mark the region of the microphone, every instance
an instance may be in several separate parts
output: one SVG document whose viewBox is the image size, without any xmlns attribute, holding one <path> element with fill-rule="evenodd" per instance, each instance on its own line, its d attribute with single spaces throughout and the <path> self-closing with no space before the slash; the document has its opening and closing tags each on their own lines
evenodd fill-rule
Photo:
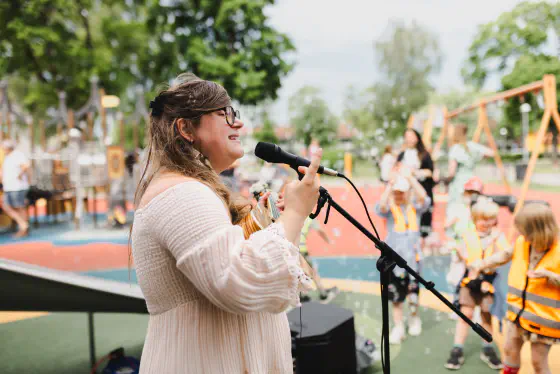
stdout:
<svg viewBox="0 0 560 374">
<path fill-rule="evenodd" d="M 298 168 L 300 166 L 309 167 L 311 161 L 282 150 L 278 145 L 272 143 L 260 142 L 255 146 L 255 156 L 265 161 L 272 163 L 281 163 L 286 164 L 299 173 Z M 341 174 L 335 170 L 321 166 L 320 165 L 317 172 L 320 174 L 324 174 L 332 176 L 341 176 Z"/>
</svg>

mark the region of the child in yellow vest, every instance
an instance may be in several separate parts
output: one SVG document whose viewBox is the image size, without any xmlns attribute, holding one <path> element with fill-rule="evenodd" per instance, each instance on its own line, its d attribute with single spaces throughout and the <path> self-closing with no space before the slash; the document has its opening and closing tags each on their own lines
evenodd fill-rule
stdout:
<svg viewBox="0 0 560 374">
<path fill-rule="evenodd" d="M 560 260 L 559 227 L 551 209 L 543 203 L 527 204 L 517 215 L 514 222 L 516 228 L 521 235 L 517 239 L 514 247 L 472 264 L 475 272 L 493 268 L 511 262 L 508 283 L 509 287 L 507 299 L 508 309 L 506 316 L 504 374 L 518 374 L 520 366 L 520 352 L 524 342 L 530 341 L 533 370 L 535 374 L 552 374 L 548 365 L 548 355 L 552 345 L 560 343 Z"/>
<path fill-rule="evenodd" d="M 430 199 L 422 186 L 412 175 L 409 169 L 401 167 L 401 172 L 392 176 L 375 209 L 376 214 L 386 219 L 388 234 L 385 241 L 391 248 L 407 261 L 408 265 L 415 271 L 420 272 L 420 262 L 421 250 L 420 246 L 421 238 L 419 227 L 422 214 L 430 208 Z M 400 267 L 396 267 L 393 271 L 389 286 L 389 296 L 393 306 L 392 310 L 394 326 L 389 337 L 390 344 L 400 344 L 406 336 L 403 314 L 403 303 L 408 297 L 410 312 L 410 317 L 408 321 L 408 333 L 412 336 L 417 336 L 421 334 L 422 325 L 418 312 L 418 303 L 419 287 L 417 281 L 413 278 Z"/>
<path fill-rule="evenodd" d="M 461 310 L 467 317 L 472 319 L 475 307 L 479 306 L 481 310 L 482 326 L 488 331 L 492 331 L 491 318 L 491 307 L 494 300 L 494 289 L 492 283 L 496 276 L 495 270 L 482 273 L 474 273 L 470 269 L 476 261 L 486 258 L 497 252 L 507 250 L 509 245 L 504 235 L 496 227 L 496 221 L 499 211 L 499 206 L 490 199 L 485 197 L 480 197 L 473 206 L 471 212 L 475 229 L 465 230 L 457 254 L 466 264 L 467 269 L 459 290 L 459 303 Z M 460 369 L 464 362 L 463 347 L 469 331 L 469 326 L 462 320 L 458 320 L 455 333 L 454 346 L 445 365 L 446 369 L 455 370 Z M 490 343 L 483 341 L 483 346 L 480 358 L 491 368 L 497 370 L 502 369 L 502 363 L 495 350 Z"/>
</svg>

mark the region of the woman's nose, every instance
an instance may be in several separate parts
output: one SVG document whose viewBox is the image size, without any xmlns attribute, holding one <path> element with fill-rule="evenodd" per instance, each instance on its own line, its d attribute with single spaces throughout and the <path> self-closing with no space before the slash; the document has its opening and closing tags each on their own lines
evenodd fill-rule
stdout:
<svg viewBox="0 0 560 374">
<path fill-rule="evenodd" d="M 239 129 L 243 127 L 244 125 L 244 124 L 240 119 L 236 118 L 234 122 L 234 123 L 233 127 Z"/>
</svg>

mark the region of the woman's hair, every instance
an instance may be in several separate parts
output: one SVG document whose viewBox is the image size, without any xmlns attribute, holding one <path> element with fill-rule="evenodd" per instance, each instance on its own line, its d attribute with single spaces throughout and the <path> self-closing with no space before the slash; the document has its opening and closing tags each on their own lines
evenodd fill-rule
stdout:
<svg viewBox="0 0 560 374">
<path fill-rule="evenodd" d="M 473 222 L 475 222 L 480 219 L 490 219 L 497 218 L 499 214 L 499 207 L 493 200 L 489 198 L 484 196 L 479 196 L 475 204 L 472 206 L 471 211 Z"/>
<path fill-rule="evenodd" d="M 383 154 L 393 153 L 392 152 L 392 147 L 391 145 L 387 145 L 384 148 L 384 150 Z"/>
<path fill-rule="evenodd" d="M 557 240 L 560 231 L 554 215 L 550 207 L 542 203 L 530 203 L 525 205 L 515 217 L 514 224 L 517 229 L 533 247 L 536 250 L 541 251 L 546 250 L 553 246 Z"/>
<path fill-rule="evenodd" d="M 147 146 L 148 154 L 142 175 L 135 194 L 135 204 L 138 204 L 157 172 L 163 170 L 179 174 L 196 179 L 210 187 L 224 202 L 229 209 L 231 219 L 233 224 L 238 224 L 249 211 L 251 206 L 248 201 L 240 201 L 231 197 L 230 192 L 224 184 L 205 156 L 197 148 L 196 131 L 200 125 L 201 115 L 231 105 L 231 100 L 225 89 L 220 85 L 214 82 L 203 80 L 192 74 L 187 73 L 178 76 L 174 84 L 160 91 L 151 105 L 153 109 L 149 121 Z M 192 135 L 194 142 L 190 142 L 182 136 L 178 129 L 177 119 L 186 119 L 186 125 L 182 132 Z"/>
<path fill-rule="evenodd" d="M 416 146 L 415 147 L 418 153 L 418 157 L 422 162 L 423 159 L 428 153 L 424 144 L 421 136 L 417 130 L 411 128 L 407 128 L 405 131 L 405 135 L 407 131 L 408 132 L 411 132 L 416 136 L 417 140 Z"/>
</svg>

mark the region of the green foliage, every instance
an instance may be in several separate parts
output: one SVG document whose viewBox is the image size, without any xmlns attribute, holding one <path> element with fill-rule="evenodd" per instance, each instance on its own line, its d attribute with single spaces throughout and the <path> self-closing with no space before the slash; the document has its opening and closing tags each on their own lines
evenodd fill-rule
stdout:
<svg viewBox="0 0 560 374">
<path fill-rule="evenodd" d="M 133 86 L 142 85 L 147 94 L 153 96 L 159 83 L 167 82 L 181 72 L 190 71 L 205 79 L 219 81 L 227 89 L 231 97 L 242 104 L 253 104 L 268 98 L 276 99 L 281 80 L 293 67 L 287 58 L 294 48 L 288 37 L 278 32 L 267 24 L 266 8 L 274 0 L 223 0 L 219 2 L 204 0 L 167 1 L 143 0 L 109 0 L 105 1 L 83 0 L 28 0 L 24 2 L 12 0 L 0 2 L 0 77 L 7 75 L 24 80 L 27 84 L 16 91 L 18 99 L 31 114 L 44 116 L 48 109 L 58 105 L 57 91 L 65 90 L 69 108 L 77 108 L 85 104 L 90 92 L 90 78 L 95 74 L 106 93 L 121 96 L 121 111 L 131 111 L 136 98 L 131 94 Z"/>
<path fill-rule="evenodd" d="M 330 144 L 335 140 L 337 128 L 337 119 L 331 112 L 327 104 L 320 96 L 320 92 L 317 88 L 309 86 L 304 86 L 297 91 L 289 100 L 289 108 L 291 117 L 291 121 L 295 128 L 297 138 L 302 140 L 306 146 L 309 146 L 313 138 L 317 139 L 322 146 L 326 146 Z"/>
<path fill-rule="evenodd" d="M 375 98 L 373 105 L 373 123 L 381 124 L 382 128 L 378 128 L 378 138 L 382 133 L 392 139 L 401 135 L 406 126 L 407 120 L 412 113 L 426 104 L 429 93 L 434 89 L 429 80 L 431 76 L 439 72 L 441 61 L 441 54 L 438 40 L 431 32 L 415 22 L 409 25 L 398 22 L 394 22 L 389 25 L 386 34 L 375 43 L 375 50 L 379 58 L 378 68 L 383 78 L 372 87 L 371 91 Z"/>
<path fill-rule="evenodd" d="M 510 89 L 542 79 L 545 74 L 554 74 L 557 78 L 557 90 L 560 90 L 560 58 L 554 56 L 538 55 L 529 55 L 527 56 L 521 56 L 517 61 L 511 73 L 502 78 L 502 84 L 504 89 Z M 510 132 L 515 136 L 521 135 L 522 127 L 522 120 L 520 111 L 520 107 L 522 103 L 519 97 L 510 99 L 505 107 L 505 115 L 509 124 Z M 530 104 L 532 109 L 529 115 L 529 121 L 532 130 L 536 130 L 540 124 L 541 119 L 543 115 L 543 109 L 540 108 L 534 94 L 528 94 L 524 96 L 525 102 Z"/>
<path fill-rule="evenodd" d="M 278 138 L 275 133 L 273 123 L 265 113 L 265 117 L 262 129 L 252 135 L 258 141 L 273 143 L 278 143 Z"/>
<path fill-rule="evenodd" d="M 359 91 L 353 86 L 348 86 L 346 93 L 343 115 L 344 119 L 363 134 L 367 136 L 372 134 L 376 127 L 374 115 L 375 96 L 372 88 L 369 88 Z"/>
<path fill-rule="evenodd" d="M 497 20 L 479 26 L 477 34 L 469 49 L 469 57 L 462 71 L 463 78 L 477 87 L 481 87 L 489 75 L 496 72 L 503 72 L 514 64 L 520 56 L 539 55 L 549 42 L 556 39 L 560 36 L 560 3 L 553 3 L 544 1 L 534 2 L 525 1 L 517 5 L 512 11 L 501 14 Z"/>
<path fill-rule="evenodd" d="M 344 168 L 344 159 L 345 151 L 341 149 L 331 146 L 332 147 L 323 148 L 322 164 L 326 167 L 334 168 L 337 170 L 342 171 Z M 352 157 L 352 163 L 354 166 L 357 157 Z"/>
<path fill-rule="evenodd" d="M 150 32 L 158 36 L 153 46 L 152 56 L 153 66 L 150 72 L 160 80 L 167 79 L 179 71 L 190 70 L 199 76 L 222 83 L 232 97 L 244 104 L 255 104 L 266 98 L 275 99 L 281 85 L 280 81 L 292 68 L 292 64 L 284 60 L 285 54 L 294 50 L 294 46 L 286 35 L 279 33 L 268 25 L 264 10 L 267 5 L 274 4 L 274 0 L 224 0 L 219 2 L 208 0 L 187 0 L 162 3 L 164 2 L 149 1 L 148 22 Z"/>
</svg>

